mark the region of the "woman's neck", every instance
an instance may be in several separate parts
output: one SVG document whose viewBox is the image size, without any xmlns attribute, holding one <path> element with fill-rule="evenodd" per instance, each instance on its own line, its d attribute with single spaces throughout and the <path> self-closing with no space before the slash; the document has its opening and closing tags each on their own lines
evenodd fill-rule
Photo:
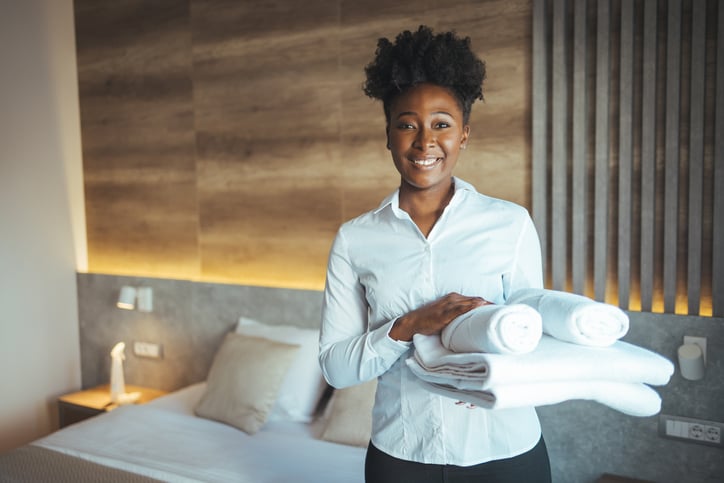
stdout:
<svg viewBox="0 0 724 483">
<path fill-rule="evenodd" d="M 442 214 L 445 208 L 449 203 L 454 193 L 454 184 L 451 177 L 448 189 L 441 189 L 429 190 L 417 189 L 408 185 L 403 184 L 400 188 L 399 204 L 401 209 L 408 213 L 425 237 L 428 237 L 435 224 Z"/>
</svg>

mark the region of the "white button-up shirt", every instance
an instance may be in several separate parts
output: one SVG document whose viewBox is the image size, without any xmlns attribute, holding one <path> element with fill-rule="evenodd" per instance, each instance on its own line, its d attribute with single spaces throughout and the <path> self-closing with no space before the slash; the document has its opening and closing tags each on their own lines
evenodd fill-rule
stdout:
<svg viewBox="0 0 724 483">
<path fill-rule="evenodd" d="M 399 208 L 399 191 L 388 196 L 378 208 L 343 224 L 337 234 L 330 253 L 324 299 L 320 348 L 320 362 L 327 381 L 337 389 L 377 378 L 378 383 L 373 414 L 372 442 L 379 449 L 397 458 L 426 463 L 466 466 L 517 455 L 533 448 L 542 434 L 537 415 L 533 407 L 497 410 L 473 409 L 425 389 L 404 362 L 413 349 L 411 343 L 394 340 L 387 335 L 397 318 L 451 292 L 482 297 L 494 303 L 503 303 L 514 290 L 529 287 L 543 287 L 539 238 L 527 211 L 518 205 L 479 194 L 472 185 L 454 177 L 455 194 L 426 239 L 406 212 Z"/>
</svg>

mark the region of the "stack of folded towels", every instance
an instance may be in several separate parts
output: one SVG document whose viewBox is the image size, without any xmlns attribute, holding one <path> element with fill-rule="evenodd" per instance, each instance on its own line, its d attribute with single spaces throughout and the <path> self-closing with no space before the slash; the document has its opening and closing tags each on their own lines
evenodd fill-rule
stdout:
<svg viewBox="0 0 724 483">
<path fill-rule="evenodd" d="M 656 415 L 661 410 L 661 398 L 649 385 L 666 385 L 674 371 L 672 362 L 656 353 L 620 340 L 629 330 L 628 316 L 619 308 L 578 295 L 546 289 L 526 289 L 514 293 L 504 305 L 484 305 L 454 319 L 439 335 L 427 336 L 418 334 L 414 336 L 415 354 L 406 361 L 411 371 L 426 383 L 431 391 L 489 409 L 553 404 L 574 399 L 593 400 L 629 415 L 642 417 Z"/>
</svg>

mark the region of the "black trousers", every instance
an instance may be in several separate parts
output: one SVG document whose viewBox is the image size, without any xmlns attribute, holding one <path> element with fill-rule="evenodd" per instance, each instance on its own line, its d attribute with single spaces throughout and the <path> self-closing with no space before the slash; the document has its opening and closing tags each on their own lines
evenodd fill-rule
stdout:
<svg viewBox="0 0 724 483">
<path fill-rule="evenodd" d="M 365 483 L 551 483 L 550 463 L 545 443 L 542 437 L 536 446 L 529 451 L 520 455 L 505 459 L 492 461 L 472 466 L 441 465 L 420 463 L 403 460 L 393 457 L 379 450 L 370 442 L 365 461 Z"/>
</svg>

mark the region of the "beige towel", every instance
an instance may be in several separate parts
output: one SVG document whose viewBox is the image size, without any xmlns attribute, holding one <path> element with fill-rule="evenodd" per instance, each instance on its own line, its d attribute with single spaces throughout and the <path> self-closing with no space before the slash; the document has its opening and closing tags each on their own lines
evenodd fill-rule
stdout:
<svg viewBox="0 0 724 483">
<path fill-rule="evenodd" d="M 420 369 L 416 374 L 427 381 L 449 385 L 465 390 L 483 390 L 502 385 L 554 381 L 570 381 L 603 380 L 661 385 L 667 384 L 674 371 L 673 363 L 657 353 L 619 340 L 610 347 L 590 347 L 569 343 L 544 335 L 533 352 L 521 354 L 455 353 L 443 347 L 439 336 L 416 334 L 413 338 L 415 349 L 413 357 Z"/>
</svg>

